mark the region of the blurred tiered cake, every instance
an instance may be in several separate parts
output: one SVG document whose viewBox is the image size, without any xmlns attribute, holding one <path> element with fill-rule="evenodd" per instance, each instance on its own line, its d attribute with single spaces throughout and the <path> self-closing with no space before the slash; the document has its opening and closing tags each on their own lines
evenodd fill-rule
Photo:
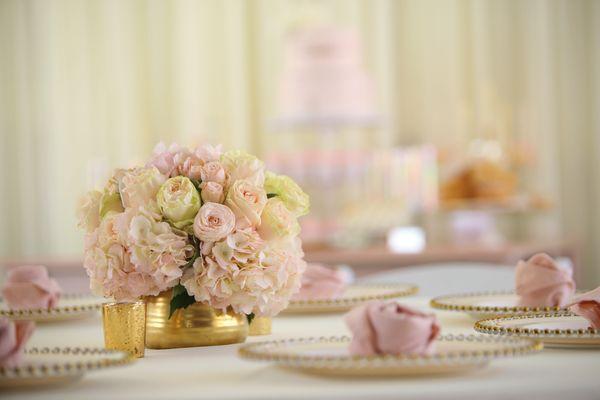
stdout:
<svg viewBox="0 0 600 400">
<path fill-rule="evenodd" d="M 294 119 L 311 118 L 356 119 L 373 117 L 375 113 L 374 102 L 374 84 L 364 69 L 361 44 L 357 33 L 352 30 L 329 26 L 297 30 L 289 36 L 285 46 L 285 58 L 280 90 L 281 117 Z"/>
</svg>

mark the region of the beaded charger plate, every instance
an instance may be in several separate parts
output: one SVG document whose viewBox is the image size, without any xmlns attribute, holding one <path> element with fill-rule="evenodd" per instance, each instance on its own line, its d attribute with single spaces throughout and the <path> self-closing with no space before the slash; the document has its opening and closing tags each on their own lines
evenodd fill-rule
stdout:
<svg viewBox="0 0 600 400">
<path fill-rule="evenodd" d="M 48 348 L 41 348 L 33 347 L 25 350 L 23 362 L 17 367 L 10 368 L 6 367 L 0 367 L 0 388 L 26 387 L 67 383 L 81 378 L 86 372 L 129 364 L 134 361 L 133 357 L 127 353 L 120 351 L 95 348 L 66 347 Z"/>
<path fill-rule="evenodd" d="M 525 315 L 517 315 L 483 320 L 476 323 L 474 328 L 479 332 L 488 334 L 536 339 L 542 342 L 549 347 L 600 347 L 600 330 L 590 327 L 589 322 L 584 318 L 568 312 L 548 313 Z"/>
<path fill-rule="evenodd" d="M 246 344 L 239 349 L 239 355 L 246 359 L 272 362 L 278 366 L 321 375 L 362 376 L 402 376 L 458 373 L 482 367 L 494 359 L 519 356 L 537 352 L 544 348 L 540 342 L 517 338 L 500 338 L 482 335 L 454 335 L 448 334 L 440 337 L 436 343 L 435 349 L 430 355 L 417 355 L 395 356 L 391 355 L 373 356 L 353 356 L 348 353 L 350 338 L 346 336 L 338 337 L 301 338 Z"/>
<path fill-rule="evenodd" d="M 381 285 L 375 284 L 349 285 L 340 297 L 329 299 L 292 300 L 283 312 L 287 314 L 298 313 L 323 313 L 344 312 L 372 300 L 383 300 L 390 299 L 412 295 L 418 293 L 418 288 L 416 285 L 400 283 L 398 284 Z"/>
<path fill-rule="evenodd" d="M 17 320 L 32 320 L 38 322 L 50 322 L 84 318 L 96 314 L 106 300 L 94 296 L 88 295 L 67 294 L 61 297 L 57 306 L 52 308 L 44 309 L 32 309 L 16 310 L 9 307 L 3 299 L 0 299 L 0 317 L 6 317 Z"/>
<path fill-rule="evenodd" d="M 466 294 L 450 295 L 446 295 L 435 298 L 430 301 L 430 306 L 435 309 L 449 311 L 465 312 L 477 319 L 492 318 L 492 317 L 519 314 L 567 311 L 558 307 L 526 307 L 518 305 L 518 296 L 513 292 L 483 292 Z"/>
</svg>

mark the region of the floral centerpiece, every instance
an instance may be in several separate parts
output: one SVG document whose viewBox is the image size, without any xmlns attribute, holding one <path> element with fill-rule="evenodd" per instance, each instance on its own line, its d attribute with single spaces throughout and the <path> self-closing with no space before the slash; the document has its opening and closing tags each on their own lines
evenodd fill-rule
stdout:
<svg viewBox="0 0 600 400">
<path fill-rule="evenodd" d="M 299 235 L 300 229 L 298 218 L 309 211 L 309 198 L 291 178 L 267 171 L 263 162 L 251 155 L 237 150 L 222 153 L 221 147 L 201 146 L 193 150 L 174 144 L 168 147 L 160 143 L 145 166 L 116 170 L 103 189 L 89 191 L 78 208 L 79 227 L 86 231 L 84 266 L 90 278 L 92 292 L 121 302 L 135 300 L 145 296 L 155 296 L 171 288 L 170 316 L 177 310 L 198 302 L 223 310 L 229 307 L 237 313 L 253 316 L 273 316 L 286 307 L 291 296 L 299 289 L 301 276 L 305 268 Z"/>
</svg>

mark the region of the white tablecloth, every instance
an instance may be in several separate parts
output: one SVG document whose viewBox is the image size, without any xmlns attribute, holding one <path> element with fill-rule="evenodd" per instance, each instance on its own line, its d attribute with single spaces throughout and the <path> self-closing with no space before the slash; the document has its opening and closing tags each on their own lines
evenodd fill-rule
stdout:
<svg viewBox="0 0 600 400">
<path fill-rule="evenodd" d="M 480 370 L 464 375 L 410 378 L 349 379 L 324 377 L 303 374 L 262 363 L 241 360 L 236 353 L 238 345 L 225 346 L 167 350 L 146 350 L 146 357 L 129 366 L 89 373 L 81 380 L 65 386 L 48 387 L 24 391 L 12 391 L 1 393 L 2 399 L 55 399 L 59 400 L 124 399 L 380 399 L 568 399 L 600 399 L 600 350 L 547 349 L 541 354 L 515 359 L 499 360 Z M 40 325 L 32 340 L 31 345 L 60 346 L 103 346 L 101 319 L 97 318 L 52 325 Z M 251 337 L 249 342 L 273 338 L 331 335 L 347 333 L 340 315 L 322 315 L 309 317 L 277 317 L 273 323 L 273 334 L 265 337 Z M 445 333 L 472 333 L 472 320 L 465 315 L 440 311 L 439 316 Z M 428 298 L 415 298 L 403 300 L 408 304 L 427 309 Z"/>
</svg>

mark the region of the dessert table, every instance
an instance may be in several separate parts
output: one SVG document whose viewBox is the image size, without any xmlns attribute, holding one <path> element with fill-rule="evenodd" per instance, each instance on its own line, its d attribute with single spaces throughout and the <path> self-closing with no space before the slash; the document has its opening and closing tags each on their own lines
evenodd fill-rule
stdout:
<svg viewBox="0 0 600 400">
<path fill-rule="evenodd" d="M 566 349 L 546 349 L 540 354 L 514 359 L 496 360 L 486 367 L 467 374 L 425 377 L 387 378 L 336 378 L 315 376 L 278 368 L 269 364 L 242 360 L 235 354 L 239 345 L 167 350 L 146 350 L 146 357 L 128 366 L 90 373 L 81 380 L 62 386 L 6 391 L 0 395 L 4 399 L 171 399 L 460 399 L 598 399 L 600 395 L 600 350 Z M 101 316 L 58 324 L 40 324 L 30 343 L 39 346 L 103 346 Z M 347 333 L 341 314 L 310 316 L 280 316 L 273 320 L 273 335 L 248 338 L 251 342 L 289 337 L 338 335 Z M 442 324 L 442 333 L 473 333 L 473 320 L 462 314 L 440 311 L 437 316 Z M 403 303 L 432 311 L 428 307 L 428 297 L 403 298 Z"/>
</svg>

